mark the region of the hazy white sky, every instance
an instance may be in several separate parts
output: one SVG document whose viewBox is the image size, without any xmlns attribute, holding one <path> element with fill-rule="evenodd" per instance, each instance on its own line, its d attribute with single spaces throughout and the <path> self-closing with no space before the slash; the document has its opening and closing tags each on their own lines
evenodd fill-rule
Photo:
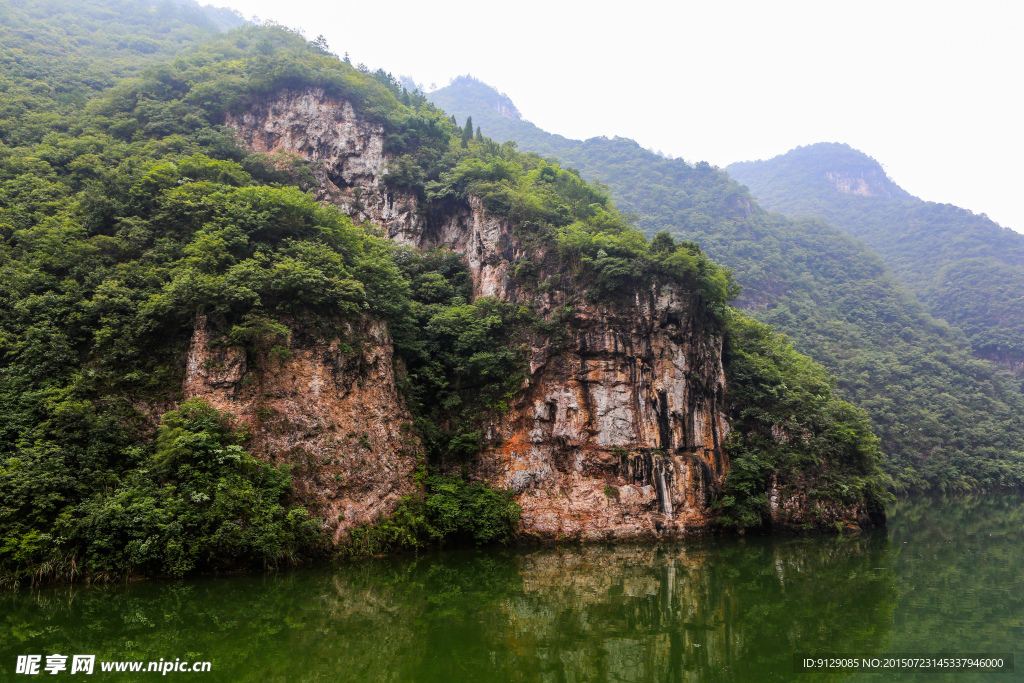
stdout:
<svg viewBox="0 0 1024 683">
<path fill-rule="evenodd" d="M 842 2 L 727 1 L 677 2 L 570 2 L 527 0 L 497 3 L 448 0 L 335 2 L 247 0 L 211 0 L 215 3 L 303 30 L 310 39 L 323 33 L 332 51 L 426 84 L 446 85 L 453 76 L 469 73 L 508 94 L 526 118 L 544 129 L 573 138 L 620 135 L 667 154 L 723 166 L 734 161 L 772 157 L 799 145 L 823 141 L 845 142 L 879 160 L 896 183 L 923 199 L 955 204 L 988 215 L 1002 225 L 1024 232 L 1024 203 L 1017 197 L 1024 185 L 1024 3 L 1017 0 Z"/>
</svg>

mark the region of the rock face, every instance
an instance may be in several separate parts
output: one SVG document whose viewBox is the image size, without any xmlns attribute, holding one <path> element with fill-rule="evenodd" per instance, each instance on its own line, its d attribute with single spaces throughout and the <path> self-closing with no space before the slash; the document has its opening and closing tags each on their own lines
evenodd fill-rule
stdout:
<svg viewBox="0 0 1024 683">
<path fill-rule="evenodd" d="M 495 425 L 493 445 L 482 454 L 481 472 L 487 479 L 517 492 L 523 511 L 523 531 L 545 539 L 571 538 L 590 541 L 692 535 L 709 526 L 709 508 L 729 464 L 721 443 L 729 431 L 724 415 L 724 376 L 720 358 L 721 340 L 703 330 L 693 301 L 668 287 L 639 298 L 630 309 L 611 311 L 601 306 L 578 309 L 572 336 L 561 348 L 533 348 L 527 386 L 506 416 Z"/>
<path fill-rule="evenodd" d="M 803 473 L 787 476 L 776 472 L 772 477 L 767 494 L 769 513 L 772 529 L 799 533 L 811 529 L 835 528 L 844 531 L 856 531 L 885 525 L 885 511 L 880 508 L 872 508 L 862 502 L 854 505 L 845 505 L 831 501 L 824 501 L 808 494 L 808 477 Z"/>
<path fill-rule="evenodd" d="M 469 205 L 456 208 L 442 220 L 430 225 L 417 211 L 416 197 L 388 189 L 382 181 L 387 169 L 383 127 L 369 122 L 346 101 L 329 97 L 318 87 L 298 91 L 283 90 L 274 98 L 260 104 L 241 114 L 228 115 L 226 124 L 237 129 L 243 142 L 252 151 L 269 154 L 281 153 L 297 155 L 309 161 L 318 183 L 317 198 L 334 203 L 358 220 L 365 220 L 380 226 L 391 240 L 421 248 L 446 247 L 464 253 L 474 277 L 475 293 L 479 296 L 504 296 L 508 279 L 507 267 L 514 254 L 499 254 L 502 238 L 511 235 L 511 226 L 486 215 L 479 201 L 471 200 Z"/>
<path fill-rule="evenodd" d="M 318 183 L 317 196 L 319 200 L 335 203 L 358 220 L 369 220 L 386 229 L 389 237 L 405 242 L 412 241 L 405 231 L 419 234 L 422 230 L 421 220 L 415 211 L 415 198 L 401 193 L 385 192 L 380 183 L 386 169 L 383 126 L 368 121 L 347 102 L 327 96 L 320 87 L 292 91 L 283 89 L 276 97 L 252 107 L 242 114 L 228 114 L 225 124 L 238 130 L 245 145 L 254 152 L 295 154 L 309 161 Z"/>
<path fill-rule="evenodd" d="M 864 196 L 883 196 L 892 198 L 893 194 L 887 186 L 892 182 L 881 172 L 868 171 L 857 174 L 847 173 L 840 171 L 827 171 L 824 176 L 842 193 Z"/>
<path fill-rule="evenodd" d="M 706 329 L 694 295 L 667 284 L 639 294 L 631 306 L 574 306 L 565 342 L 550 347 L 549 340 L 535 337 L 526 380 L 507 411 L 489 426 L 489 444 L 480 455 L 477 475 L 495 485 L 514 490 L 523 509 L 522 532 L 546 539 L 569 538 L 588 540 L 667 537 L 698 534 L 711 523 L 709 505 L 729 465 L 722 444 L 728 429 L 724 414 L 724 376 L 721 360 L 721 339 Z M 417 212 L 414 198 L 390 193 L 382 179 L 386 171 L 382 129 L 364 122 L 348 103 L 326 97 L 322 90 L 286 91 L 246 113 L 228 120 L 251 150 L 295 153 L 313 162 L 322 198 L 382 227 L 392 239 L 423 248 L 446 247 L 463 253 L 478 296 L 492 296 L 532 307 L 538 317 L 549 321 L 567 305 L 566 294 L 539 294 L 519 288 L 509 273 L 520 258 L 544 262 L 543 247 L 524 248 L 510 224 L 489 215 L 475 198 L 440 218 L 425 219 Z M 401 412 L 382 333 L 373 347 L 374 362 L 351 359 L 361 370 L 372 390 L 334 399 L 330 420 L 339 424 L 347 408 L 357 410 L 358 433 L 372 431 L 373 415 L 379 416 L 373 451 L 400 438 L 385 431 Z M 302 380 L 284 381 L 279 390 L 296 396 L 317 377 L 344 361 L 323 344 L 302 355 Z M 343 504 L 363 515 L 385 507 L 381 502 L 407 489 L 387 489 L 378 477 L 369 503 L 357 505 L 358 489 L 346 489 Z M 251 414 L 223 389 L 209 389 L 237 413 Z M 389 463 L 397 477 L 408 471 L 408 459 Z M 238 374 L 235 360 L 224 358 L 225 372 Z M 197 377 L 203 360 L 198 357 L 189 374 Z M 352 518 L 347 511 L 341 530 Z M 337 495 L 327 486 L 322 495 Z M 206 376 L 200 386 L 213 386 Z M 268 450 L 279 442 L 266 440 Z M 198 335 L 193 348 L 204 344 Z"/>
<path fill-rule="evenodd" d="M 350 326 L 345 337 L 325 340 L 297 330 L 277 348 L 249 350 L 225 345 L 220 324 L 201 315 L 196 320 L 187 363 L 184 391 L 185 399 L 201 397 L 220 410 L 232 413 L 252 434 L 249 446 L 253 453 L 268 460 L 292 464 L 297 497 L 325 520 L 333 540 L 337 543 L 352 528 L 392 511 L 398 498 L 413 491 L 412 476 L 419 444 L 411 435 L 411 417 L 395 386 L 391 342 L 385 324 L 368 319 L 358 326 Z"/>
</svg>

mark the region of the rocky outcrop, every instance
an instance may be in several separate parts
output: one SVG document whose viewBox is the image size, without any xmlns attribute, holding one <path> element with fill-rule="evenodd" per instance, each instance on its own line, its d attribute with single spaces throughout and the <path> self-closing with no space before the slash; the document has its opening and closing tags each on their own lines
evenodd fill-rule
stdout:
<svg viewBox="0 0 1024 683">
<path fill-rule="evenodd" d="M 552 264 L 542 246 L 525 246 L 510 223 L 488 213 L 474 197 L 439 216 L 417 210 L 415 198 L 390 192 L 384 179 L 388 165 L 382 128 L 364 120 L 350 105 L 314 88 L 285 92 L 228 121 L 253 151 L 295 153 L 310 161 L 320 183 L 320 197 L 380 226 L 391 239 L 422 248 L 445 247 L 462 253 L 473 280 L 475 296 L 490 296 L 528 306 L 540 320 L 565 326 L 561 342 L 534 335 L 525 380 L 504 414 L 494 417 L 475 472 L 478 477 L 514 491 L 523 509 L 521 532 L 543 539 L 601 540 L 674 537 L 701 533 L 713 524 L 712 504 L 730 464 L 723 445 L 729 429 L 725 416 L 725 381 L 721 358 L 721 339 L 704 322 L 703 311 L 692 294 L 674 285 L 659 285 L 638 294 L 632 305 L 598 306 L 568 292 L 572 287 L 544 291 L 519 283 L 513 275 L 517 263 Z M 372 434 L 373 453 L 402 441 L 373 419 L 394 423 L 406 419 L 393 383 L 384 339 L 378 334 L 372 367 L 374 390 L 361 393 L 358 402 L 335 402 L 333 422 L 357 421 L 360 426 L 338 430 Z M 810 517 L 848 519 L 866 516 L 863 510 L 810 511 L 797 486 L 773 487 L 768 504 L 779 527 L 805 526 Z M 373 485 L 343 493 L 346 520 L 365 518 L 407 488 L 387 489 L 379 470 Z M 337 362 L 322 344 L 306 356 L 304 376 Z M 411 469 L 411 459 L 384 464 L 401 478 Z M 225 405 L 246 416 L 253 411 L 224 398 Z M 224 357 L 224 372 L 238 374 L 235 359 Z M 342 418 L 342 411 L 360 410 L 358 418 Z M 371 496 L 367 504 L 357 503 L 362 494 Z M 355 468 L 344 476 L 362 476 Z M 302 391 L 296 385 L 280 391 Z"/>
<path fill-rule="evenodd" d="M 882 171 L 876 172 L 869 171 L 856 174 L 839 171 L 826 171 L 825 176 L 840 192 L 863 196 L 883 196 L 892 198 L 893 194 L 889 187 L 892 183 Z"/>
<path fill-rule="evenodd" d="M 471 200 L 467 205 L 457 206 L 439 220 L 430 223 L 419 213 L 415 196 L 387 188 L 383 180 L 387 170 L 383 127 L 369 122 L 346 101 L 330 97 L 321 88 L 308 88 L 296 91 L 286 90 L 240 114 L 229 114 L 226 124 L 237 129 L 244 144 L 254 152 L 295 154 L 308 161 L 318 182 L 317 199 L 334 203 L 358 220 L 365 220 L 380 226 L 389 239 L 420 248 L 445 247 L 464 253 L 473 276 L 476 295 L 504 297 L 507 293 L 509 263 L 522 254 L 510 251 L 512 226 L 487 215 L 479 201 Z"/>
<path fill-rule="evenodd" d="M 493 426 L 492 445 L 481 455 L 481 472 L 487 479 L 517 492 L 523 511 L 522 531 L 544 539 L 613 540 L 694 535 L 709 527 L 710 506 L 729 464 L 722 445 L 729 429 L 724 416 L 724 376 L 720 358 L 721 340 L 704 330 L 695 302 L 673 287 L 664 287 L 637 298 L 634 306 L 625 309 L 585 306 L 575 311 L 570 339 L 559 348 L 534 347 L 527 382 L 510 411 Z"/>
<path fill-rule="evenodd" d="M 391 339 L 383 322 L 368 320 L 347 327 L 344 336 L 326 339 L 301 329 L 268 348 L 248 349 L 227 345 L 222 324 L 205 316 L 196 317 L 183 386 L 185 399 L 201 397 L 218 409 L 229 412 L 252 434 L 247 446 L 258 457 L 292 465 L 297 497 L 325 520 L 329 532 L 336 543 L 354 527 L 390 512 L 399 498 L 413 491 L 412 475 L 419 445 L 412 435 L 412 418 L 395 386 Z"/>
<path fill-rule="evenodd" d="M 767 495 L 770 523 L 775 531 L 796 533 L 825 530 L 854 531 L 885 525 L 885 513 L 883 509 L 871 507 L 863 501 L 847 504 L 810 495 L 809 490 L 815 475 L 805 472 L 777 472 L 772 476 Z"/>
<path fill-rule="evenodd" d="M 477 475 L 495 485 L 512 489 L 523 509 L 522 532 L 544 539 L 570 538 L 584 540 L 668 537 L 700 533 L 711 523 L 710 504 L 729 466 L 722 444 L 728 430 L 724 414 L 724 375 L 721 362 L 721 339 L 704 327 L 700 308 L 692 294 L 666 284 L 639 295 L 632 306 L 594 306 L 577 302 L 567 324 L 568 340 L 553 348 L 546 338 L 535 337 L 525 383 L 504 415 L 496 418 L 489 429 L 489 444 L 480 455 Z M 381 226 L 391 239 L 422 248 L 443 247 L 463 253 L 478 296 L 490 296 L 531 306 L 539 318 L 549 320 L 568 303 L 566 292 L 542 294 L 519 287 L 512 276 L 515 263 L 525 258 L 540 264 L 547 258 L 542 247 L 523 247 L 510 224 L 489 214 L 474 197 L 440 217 L 424 218 L 411 197 L 395 197 L 382 180 L 387 168 L 382 129 L 363 121 L 350 105 L 314 89 L 288 91 L 229 121 L 251 149 L 263 152 L 286 151 L 310 160 L 321 184 L 321 197 Z"/>
<path fill-rule="evenodd" d="M 386 191 L 381 183 L 386 171 L 383 126 L 369 121 L 355 110 L 349 102 L 328 96 L 321 87 L 295 90 L 282 90 L 275 97 L 257 104 L 240 114 L 228 114 L 225 124 L 236 129 L 245 145 L 254 152 L 295 154 L 309 162 L 317 183 L 317 199 L 334 203 L 358 220 L 367 220 L 383 227 L 390 238 L 409 243 L 422 231 L 422 219 L 416 212 L 415 197 L 400 192 Z"/>
</svg>

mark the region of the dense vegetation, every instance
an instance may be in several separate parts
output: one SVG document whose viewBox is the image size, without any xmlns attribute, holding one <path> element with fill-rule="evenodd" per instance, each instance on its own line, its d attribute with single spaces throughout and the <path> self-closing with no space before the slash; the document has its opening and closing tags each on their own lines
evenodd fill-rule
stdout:
<svg viewBox="0 0 1024 683">
<path fill-rule="evenodd" d="M 0 568 L 7 582 L 30 576 L 111 576 L 128 572 L 176 574 L 242 564 L 273 564 L 300 560 L 324 549 L 318 526 L 291 497 L 289 472 L 252 459 L 230 417 L 195 403 L 168 411 L 180 394 L 183 355 L 196 314 L 218 317 L 230 341 L 244 346 L 285 344 L 289 326 L 334 334 L 345 320 L 370 315 L 387 319 L 408 372 L 408 401 L 422 423 L 443 425 L 424 437 L 433 450 L 450 450 L 450 442 L 472 434 L 473 417 L 506 393 L 522 362 L 509 338 L 508 308 L 490 300 L 468 301 L 464 268 L 449 256 L 409 253 L 300 191 L 311 176 L 299 163 L 247 154 L 217 123 L 227 104 L 200 99 L 206 94 L 234 92 L 233 104 L 304 73 L 319 84 L 343 90 L 378 117 L 413 116 L 378 79 L 338 62 L 284 29 L 249 27 L 212 42 L 169 65 L 162 64 L 62 108 L 48 88 L 25 88 L 4 101 L 52 115 L 50 122 L 0 135 L 0 268 L 6 285 L 0 294 L 0 413 Z M 479 501 L 480 487 L 437 481 L 432 500 Z M 452 126 L 428 104 L 422 110 L 447 146 Z M 117 47 L 97 47 L 99 59 Z M 280 75 L 282 64 L 300 72 Z M 460 529 L 445 521 L 445 534 Z M 164 412 L 158 431 L 152 422 Z"/>
<path fill-rule="evenodd" d="M 179 2 L 138 2 L 134 0 L 70 3 L 59 0 L 24 0 L 16 3 L 5 0 L 0 3 L 0 123 L 0 137 L 9 145 L 26 144 L 50 132 L 64 130 L 68 116 L 82 107 L 87 100 L 126 77 L 136 75 L 149 64 L 166 60 L 183 48 L 197 44 L 216 35 L 219 29 L 241 25 L 244 21 L 230 10 L 201 7 L 190 0 Z"/>
<path fill-rule="evenodd" d="M 0 129 L 0 400 L 0 576 L 5 582 L 54 577 L 112 577 L 132 572 L 175 574 L 249 565 L 273 565 L 311 558 L 325 549 L 318 521 L 292 497 L 289 468 L 260 461 L 246 451 L 246 435 L 231 418 L 200 401 L 180 402 L 184 357 L 197 315 L 216 318 L 228 343 L 288 355 L 289 330 L 345 340 L 345 322 L 371 317 L 387 320 L 404 373 L 403 389 L 428 455 L 418 497 L 403 501 L 393 519 L 354 534 L 352 552 L 508 539 L 519 511 L 506 493 L 461 479 L 459 466 L 479 451 L 485 417 L 504 410 L 522 378 L 521 335 L 530 330 L 557 338 L 571 320 L 539 320 L 530 309 L 471 295 L 465 267 L 449 252 L 422 253 L 396 245 L 307 193 L 312 172 L 298 159 L 247 153 L 221 124 L 224 115 L 282 87 L 316 85 L 351 101 L 364 115 L 384 125 L 394 162 L 388 182 L 421 195 L 427 214 L 442 212 L 473 194 L 492 212 L 512 219 L 523 240 L 546 244 L 550 262 L 517 264 L 523 285 L 560 286 L 573 296 L 616 305 L 637 289 L 671 281 L 692 289 L 703 302 L 709 326 L 726 326 L 738 287 L 696 244 L 661 235 L 650 242 L 619 213 L 605 191 L 549 161 L 473 134 L 386 74 L 353 67 L 290 31 L 274 26 L 244 26 L 211 38 L 209 25 L 145 10 L 133 33 L 156 42 L 152 55 L 204 40 L 167 61 L 129 65 L 119 41 L 77 42 L 73 51 L 35 61 L 28 37 L 20 44 L 34 70 L 7 69 L 5 103 L 28 123 Z M 762 328 L 758 335 L 737 335 L 737 350 L 750 338 L 759 380 L 769 392 L 778 377 L 789 384 L 821 379 L 790 353 L 765 352 L 773 334 Z M 90 82 L 77 77 L 54 89 L 68 54 L 85 63 L 122 63 L 127 78 Z M 66 23 L 75 9 L 102 16 L 105 4 L 31 6 L 19 19 L 54 33 L 47 11 Z M 809 406 L 826 420 L 838 413 L 825 388 L 817 385 L 787 404 L 794 412 Z M 840 460 L 871 451 L 870 435 L 862 422 L 850 450 L 838 445 Z M 763 491 L 763 479 L 737 487 L 731 506 Z M 850 462 L 848 485 L 875 474 L 870 464 Z M 772 367 L 782 361 L 799 365 L 797 372 Z"/>
<path fill-rule="evenodd" d="M 994 360 L 1019 371 L 1024 369 L 1024 235 L 1001 227 L 986 217 L 951 205 L 924 201 L 912 196 L 893 183 L 875 160 L 841 143 L 822 143 L 798 148 L 767 161 L 732 163 L 727 171 L 751 189 L 765 207 L 792 216 L 822 216 L 841 230 L 865 241 L 935 315 L 964 330 L 977 356 Z M 842 191 L 827 173 L 841 181 L 862 182 L 867 195 Z"/>
<path fill-rule="evenodd" d="M 730 396 L 732 432 L 727 447 L 732 464 L 720 504 L 725 522 L 742 527 L 760 527 L 769 517 L 767 492 L 774 478 L 781 489 L 798 490 L 805 483 L 810 493 L 810 502 L 850 509 L 861 506 L 864 513 L 873 514 L 884 510 L 886 478 L 882 476 L 877 437 L 872 434 L 864 412 L 839 398 L 833 392 L 835 382 L 820 365 L 794 350 L 790 342 L 770 327 L 731 310 L 726 328 L 724 362 Z"/>
<path fill-rule="evenodd" d="M 516 117 L 513 103 L 489 86 L 464 76 L 429 97 L 458 117 L 470 116 L 491 137 L 514 140 L 527 150 L 553 156 L 578 168 L 584 177 L 606 183 L 622 211 L 636 215 L 636 223 L 648 236 L 665 229 L 679 239 L 697 241 L 710 257 L 730 268 L 744 292 L 738 305 L 787 334 L 795 346 L 837 375 L 839 395 L 867 411 L 887 459 L 886 467 L 898 489 L 962 489 L 1024 485 L 1024 403 L 1018 381 L 975 357 L 961 331 L 931 317 L 870 250 L 820 221 L 795 221 L 763 211 L 747 191 L 724 173 L 703 162 L 694 165 L 650 153 L 631 140 L 596 138 L 581 142 L 548 133 Z"/>
</svg>

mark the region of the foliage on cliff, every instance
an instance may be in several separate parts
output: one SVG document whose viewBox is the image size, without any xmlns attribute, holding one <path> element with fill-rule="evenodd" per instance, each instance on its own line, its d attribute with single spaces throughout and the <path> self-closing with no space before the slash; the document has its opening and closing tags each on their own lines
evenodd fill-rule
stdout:
<svg viewBox="0 0 1024 683">
<path fill-rule="evenodd" d="M 196 313 L 222 316 L 236 344 L 278 332 L 282 315 L 323 327 L 339 317 L 387 313 L 407 287 L 384 241 L 366 234 L 333 209 L 324 209 L 296 188 L 257 186 L 237 163 L 190 152 L 197 146 L 184 141 L 150 146 L 151 140 L 128 145 L 96 136 L 80 147 L 81 138 L 53 136 L 33 149 L 17 150 L 0 164 L 3 188 L 16 197 L 3 207 L 0 267 L 8 286 L 3 289 L 0 400 L 4 417 L 0 441 L 0 523 L 5 531 L 0 563 L 13 576 L 35 564 L 65 572 L 70 559 L 85 571 L 137 570 L 179 572 L 191 568 L 205 541 L 188 540 L 190 533 L 213 534 L 181 517 L 189 509 L 164 483 L 172 474 L 159 473 L 160 438 L 153 442 L 145 413 L 175 396 L 181 383 L 181 360 Z M 132 546 L 122 530 L 128 519 L 147 537 L 160 525 L 180 526 L 188 548 L 170 551 L 171 537 Z M 282 504 L 290 477 L 284 472 L 259 481 Z M 222 437 L 214 435 L 192 439 L 193 458 L 206 458 Z M 245 497 L 244 476 L 217 475 L 240 497 Z M 233 507 L 215 505 L 209 513 L 223 524 L 233 523 Z M 235 557 L 221 537 L 217 540 L 218 561 Z M 294 539 L 300 551 L 308 550 L 309 537 L 301 534 Z M 129 543 L 115 560 L 115 538 Z M 246 541 L 238 550 L 239 558 L 250 551 Z M 81 165 L 83 151 L 91 160 Z"/>
<path fill-rule="evenodd" d="M 666 232 L 651 242 L 617 210 L 606 190 L 583 179 L 576 171 L 563 169 L 538 155 L 516 152 L 514 145 L 498 145 L 488 138 L 470 141 L 450 155 L 451 169 L 438 173 L 438 179 L 425 183 L 423 190 L 429 210 L 437 211 L 451 202 L 478 197 L 489 212 L 509 219 L 525 244 L 543 244 L 553 247 L 551 251 L 558 259 L 557 268 L 592 300 L 609 303 L 628 301 L 637 290 L 647 290 L 654 281 L 673 281 L 697 292 L 708 309 L 720 314 L 741 291 L 729 271 L 710 260 L 695 242 L 676 243 Z M 536 277 L 539 264 L 519 262 L 516 273 L 525 281 Z"/>
<path fill-rule="evenodd" d="M 45 144 L 14 153 L 0 165 L 4 189 L 30 187 L 5 206 L 0 270 L 9 284 L 3 292 L 0 400 L 4 415 L 0 446 L 4 538 L 0 561 L 10 573 L 63 558 L 102 555 L 113 545 L 90 537 L 99 508 L 116 510 L 149 503 L 156 485 L 147 473 L 154 448 L 145 420 L 146 403 L 173 397 L 181 383 L 181 360 L 196 314 L 215 315 L 225 322 L 229 342 L 244 345 L 288 337 L 281 321 L 335 335 L 339 321 L 371 315 L 391 320 L 398 350 L 409 368 L 411 405 L 428 424 L 457 421 L 430 443 L 449 449 L 454 438 L 466 439 L 481 398 L 494 401 L 515 378 L 520 356 L 508 342 L 507 313 L 494 301 L 468 302 L 449 282 L 466 276 L 450 257 L 413 256 L 354 224 L 332 207 L 323 207 L 295 187 L 259 185 L 237 162 L 207 158 L 184 140 L 123 144 L 96 136 L 86 148 L 107 167 L 88 166 L 102 178 L 81 178 L 73 153 L 53 165 L 40 159 L 56 148 L 74 148 L 76 139 L 52 137 Z M 189 556 L 164 559 L 125 552 L 102 566 L 178 572 L 190 568 Z M 152 514 L 159 520 L 179 509 L 171 501 Z M 287 474 L 274 484 L 285 492 Z M 101 569 L 80 559 L 82 569 Z"/>
<path fill-rule="evenodd" d="M 472 287 L 467 271 L 458 254 L 443 250 L 425 253 L 412 249 L 395 250 L 396 262 L 409 284 L 409 300 L 400 313 L 389 318 L 397 352 L 404 362 L 408 380 L 404 389 L 407 405 L 414 414 L 416 427 L 424 442 L 431 465 L 465 466 L 478 451 L 483 442 L 482 417 L 504 409 L 509 396 L 523 381 L 523 352 L 516 333 L 519 310 L 511 304 L 486 297 L 472 300 Z"/>
<path fill-rule="evenodd" d="M 583 177 L 605 183 L 622 211 L 635 215 L 636 225 L 649 236 L 665 230 L 678 240 L 697 242 L 710 257 L 730 269 L 744 290 L 736 305 L 788 335 L 796 348 L 824 366 L 838 378 L 837 393 L 867 412 L 886 458 L 886 468 L 897 488 L 916 490 L 1021 487 L 1024 483 L 1024 401 L 1019 382 L 976 358 L 961 331 L 931 317 L 911 293 L 898 283 L 875 253 L 820 221 L 795 221 L 762 210 L 748 191 L 723 172 L 703 162 L 695 164 L 658 155 L 625 138 L 572 140 L 546 132 L 527 122 L 505 115 L 515 107 L 494 89 L 466 76 L 429 95 L 433 101 L 458 117 L 471 116 L 487 136 L 514 141 L 527 150 L 556 158 L 579 169 Z M 983 322 L 975 317 L 968 283 L 979 282 L 979 298 L 994 311 L 1013 306 L 1013 296 L 996 299 L 987 294 L 1006 270 L 989 263 L 989 279 L 969 260 L 962 265 L 959 321 L 977 343 Z M 999 328 L 985 327 L 985 334 L 1002 335 Z M 1007 321 L 1020 313 L 1008 310 Z"/>
<path fill-rule="evenodd" d="M 116 485 L 110 495 L 94 498 L 82 506 L 83 517 L 76 528 L 69 526 L 68 549 L 61 562 L 77 564 L 77 570 L 88 576 L 120 577 L 124 572 L 181 575 L 194 570 L 205 570 L 257 563 L 264 566 L 299 560 L 322 549 L 324 542 L 319 521 L 310 519 L 305 509 L 286 503 L 291 488 L 287 465 L 273 466 L 248 454 L 241 446 L 247 435 L 232 431 L 231 420 L 200 400 L 190 400 L 163 416 L 152 455 Z M 65 567 L 52 566 L 52 573 L 75 573 Z"/>
<path fill-rule="evenodd" d="M 951 205 L 924 201 L 910 195 L 890 180 L 878 162 L 844 144 L 822 143 L 798 148 L 769 160 L 731 164 L 728 171 L 741 182 L 747 185 L 765 207 L 792 216 L 821 216 L 845 232 L 863 240 L 879 254 L 897 277 L 926 303 L 933 314 L 964 330 L 976 355 L 1019 368 L 1024 367 L 1024 236 L 987 218 Z M 837 183 L 868 194 L 843 191 Z"/>
<path fill-rule="evenodd" d="M 451 544 L 475 545 L 506 543 L 512 540 L 521 514 L 521 508 L 513 499 L 511 492 L 497 489 L 486 483 L 469 484 L 458 476 L 446 476 L 434 475 L 424 481 L 424 496 L 417 498 L 408 497 L 402 500 L 393 514 L 379 522 L 358 528 L 352 532 L 351 541 L 342 551 L 349 557 L 372 556 L 390 552 L 440 548 Z"/>
<path fill-rule="evenodd" d="M 720 505 L 725 523 L 742 527 L 760 527 L 769 519 L 768 491 L 773 480 L 783 484 L 800 482 L 805 487 L 809 504 L 819 503 L 875 511 L 884 509 L 888 477 L 883 476 L 878 442 L 863 411 L 835 396 L 835 382 L 818 363 L 795 351 L 789 341 L 769 327 L 732 310 L 727 320 L 723 361 L 727 379 L 732 431 L 727 447 L 731 463 Z"/>
</svg>

